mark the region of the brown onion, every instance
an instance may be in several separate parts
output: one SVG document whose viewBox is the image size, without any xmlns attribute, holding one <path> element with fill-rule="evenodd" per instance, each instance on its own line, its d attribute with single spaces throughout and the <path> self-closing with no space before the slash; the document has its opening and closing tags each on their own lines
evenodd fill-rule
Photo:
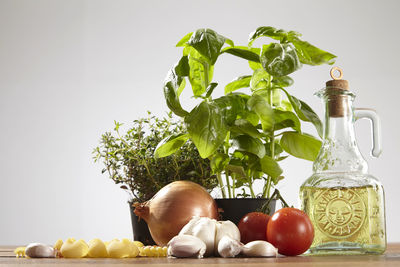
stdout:
<svg viewBox="0 0 400 267">
<path fill-rule="evenodd" d="M 206 190 L 201 186 L 193 182 L 187 181 L 176 181 L 167 185 L 161 189 L 149 200 L 143 203 L 134 203 L 135 208 L 134 213 L 147 222 L 151 235 L 156 244 L 160 246 L 166 246 L 169 241 L 180 232 L 184 225 L 188 223 L 193 216 L 207 217 L 217 219 L 218 215 L 216 202 Z"/>
</svg>

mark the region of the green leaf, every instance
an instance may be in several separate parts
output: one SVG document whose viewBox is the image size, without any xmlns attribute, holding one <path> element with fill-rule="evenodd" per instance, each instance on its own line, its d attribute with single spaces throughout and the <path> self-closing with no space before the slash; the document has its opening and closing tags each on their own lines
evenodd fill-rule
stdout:
<svg viewBox="0 0 400 267">
<path fill-rule="evenodd" d="M 232 147 L 240 151 L 248 152 L 256 155 L 260 158 L 263 158 L 265 155 L 265 149 L 264 145 L 258 138 L 254 138 L 250 136 L 246 135 L 240 135 L 232 139 Z"/>
<path fill-rule="evenodd" d="M 189 62 L 188 60 L 188 56 L 182 56 L 180 60 L 175 66 L 175 72 L 177 75 L 182 77 L 189 76 L 190 70 Z"/>
<path fill-rule="evenodd" d="M 257 28 L 255 31 L 250 34 L 249 41 L 248 45 L 251 46 L 253 42 L 257 39 L 261 37 L 269 37 L 282 42 L 289 38 L 293 38 L 299 36 L 300 36 L 300 34 L 294 31 L 287 32 L 281 29 L 277 29 L 273 27 L 269 26 L 264 26 Z"/>
<path fill-rule="evenodd" d="M 315 160 L 318 154 L 321 147 L 321 141 L 310 135 L 306 134 L 302 134 L 295 132 L 285 132 L 282 136 L 280 142 L 281 147 L 282 146 L 283 150 L 292 155 L 296 157 L 308 160 L 313 161 Z"/>
<path fill-rule="evenodd" d="M 283 171 L 279 165 L 275 160 L 268 156 L 264 156 L 260 161 L 262 171 L 273 178 L 273 179 L 279 177 L 282 173 Z"/>
<path fill-rule="evenodd" d="M 217 105 L 203 101 L 190 112 L 190 114 L 185 117 L 185 122 L 187 126 L 188 131 L 192 140 L 198 149 L 199 153 L 202 158 L 206 158 L 213 154 L 223 143 L 228 131 L 228 129 L 225 123 L 224 118 L 221 111 Z"/>
<path fill-rule="evenodd" d="M 217 87 L 218 83 L 210 83 L 210 84 L 207 89 L 206 92 L 205 98 L 206 96 L 206 98 L 210 97 L 215 88 Z"/>
<path fill-rule="evenodd" d="M 256 94 L 254 94 L 248 101 L 247 103 L 251 111 L 255 112 L 258 116 L 259 117 L 261 122 L 262 128 L 265 131 L 269 131 L 273 129 L 274 121 L 274 115 L 273 111 L 271 107 L 268 103 L 263 97 Z"/>
<path fill-rule="evenodd" d="M 214 65 L 220 53 L 220 51 L 225 42 L 226 38 L 221 35 L 210 29 L 199 29 L 193 34 L 188 42 L 188 44 L 194 48 L 202 55 L 208 59 L 211 63 L 211 65 Z"/>
<path fill-rule="evenodd" d="M 226 38 L 225 43 L 232 47 L 234 47 L 234 42 L 230 39 Z"/>
<path fill-rule="evenodd" d="M 183 117 L 185 116 L 189 113 L 183 109 L 180 103 L 178 95 L 179 95 L 178 92 L 180 92 L 184 89 L 180 87 L 183 85 L 184 88 L 185 83 L 183 78 L 177 76 L 173 69 L 171 69 L 168 74 L 164 82 L 164 96 L 166 100 L 167 105 L 170 109 L 171 111 L 177 115 Z"/>
<path fill-rule="evenodd" d="M 261 57 L 260 57 L 262 65 L 267 72 L 273 76 L 279 77 L 287 75 L 301 68 L 301 64 L 298 58 L 297 54 L 295 50 L 291 45 L 286 43 L 282 44 L 278 43 L 272 43 L 268 45 L 264 45 L 261 53 Z"/>
<path fill-rule="evenodd" d="M 282 148 L 279 144 L 279 140 L 276 140 L 275 138 L 274 147 L 274 154 L 275 156 L 281 154 L 283 152 Z M 266 155 L 271 157 L 272 156 L 271 149 L 271 143 L 269 142 L 264 144 L 266 151 Z"/>
<path fill-rule="evenodd" d="M 235 120 L 234 124 L 231 128 L 231 131 L 234 131 L 241 134 L 245 134 L 250 136 L 254 138 L 262 138 L 263 136 L 258 130 L 255 126 L 254 126 L 248 121 L 244 119 L 238 119 L 236 120 Z"/>
<path fill-rule="evenodd" d="M 262 68 L 260 69 L 258 69 L 254 70 L 252 77 L 251 76 L 250 86 L 252 90 L 257 90 L 265 88 L 267 88 L 269 83 L 270 75 Z"/>
<path fill-rule="evenodd" d="M 196 49 L 191 47 L 187 50 L 188 54 L 188 62 L 190 70 L 189 71 L 189 80 L 191 84 L 193 93 L 195 97 L 201 96 L 205 92 L 209 84 L 212 79 L 213 73 L 213 67 L 206 58 L 201 55 Z"/>
<path fill-rule="evenodd" d="M 225 95 L 241 88 L 245 88 L 250 86 L 250 81 L 252 76 L 248 75 L 244 76 L 241 76 L 232 81 L 225 86 Z"/>
<path fill-rule="evenodd" d="M 295 37 L 290 40 L 296 48 L 297 54 L 301 63 L 309 65 L 316 65 L 327 64 L 331 65 L 334 64 L 336 56 L 330 53 L 320 49 L 305 41 L 299 39 L 299 38 Z"/>
<path fill-rule="evenodd" d="M 238 177 L 235 178 L 247 178 L 246 174 L 243 167 L 241 166 L 234 165 L 230 164 L 228 164 L 225 168 L 227 171 L 232 172 L 240 176 Z"/>
<path fill-rule="evenodd" d="M 260 62 L 260 58 L 258 53 L 255 52 L 250 48 L 242 46 L 237 46 L 235 47 L 229 47 L 225 48 L 220 52 L 223 53 L 228 53 L 241 58 L 254 62 L 258 63 Z"/>
<path fill-rule="evenodd" d="M 249 66 L 253 71 L 258 69 L 262 69 L 263 68 L 261 64 L 261 63 L 254 62 L 252 61 L 248 61 L 249 65 Z"/>
<path fill-rule="evenodd" d="M 285 89 L 281 88 L 279 88 L 283 91 L 284 91 L 290 103 L 295 111 L 297 115 L 301 120 L 311 122 L 315 127 L 317 131 L 319 136 L 322 138 L 323 134 L 323 127 L 322 122 L 318 116 L 312 109 L 309 105 L 293 96 L 288 93 Z"/>
<path fill-rule="evenodd" d="M 213 100 L 213 102 L 217 107 L 218 105 L 219 110 L 227 125 L 232 125 L 233 122 L 237 119 L 238 115 L 245 107 L 245 101 L 241 96 L 240 94 L 232 94 L 232 93 L 225 96 L 223 96 Z"/>
<path fill-rule="evenodd" d="M 275 86 L 282 87 L 287 87 L 291 86 L 294 82 L 292 78 L 288 76 L 282 76 L 280 77 L 274 77 L 272 81 L 272 82 Z"/>
<path fill-rule="evenodd" d="M 221 153 L 217 153 L 216 155 L 213 155 L 210 161 L 210 165 L 212 170 L 214 174 L 222 172 L 228 164 L 229 162 L 229 156 L 225 154 Z"/>
<path fill-rule="evenodd" d="M 191 32 L 187 34 L 176 44 L 176 47 L 180 47 L 185 46 L 191 37 L 193 33 L 194 32 Z"/>
<path fill-rule="evenodd" d="M 274 117 L 275 121 L 274 130 L 279 130 L 285 128 L 290 127 L 297 131 L 297 132 L 301 132 L 301 124 L 297 116 L 292 112 L 288 111 L 284 111 L 276 109 L 274 109 Z"/>
<path fill-rule="evenodd" d="M 179 148 L 183 146 L 189 138 L 189 134 L 179 134 L 177 135 L 173 135 L 166 138 L 161 141 L 156 147 L 154 157 L 156 158 L 160 158 L 168 156 L 176 152 Z"/>
</svg>

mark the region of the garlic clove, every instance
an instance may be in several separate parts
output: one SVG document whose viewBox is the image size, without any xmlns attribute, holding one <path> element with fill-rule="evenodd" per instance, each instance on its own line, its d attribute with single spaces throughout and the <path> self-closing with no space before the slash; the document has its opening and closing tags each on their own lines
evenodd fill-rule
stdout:
<svg viewBox="0 0 400 267">
<path fill-rule="evenodd" d="M 243 246 L 242 250 L 242 254 L 246 256 L 253 257 L 277 257 L 278 253 L 278 249 L 273 246 L 273 245 L 266 241 L 257 240 L 255 241 L 250 242 Z"/>
<path fill-rule="evenodd" d="M 39 243 L 32 243 L 28 245 L 25 250 L 25 255 L 31 258 L 54 258 L 56 255 L 56 250 L 51 246 Z"/>
<path fill-rule="evenodd" d="M 184 226 L 178 235 L 183 235 L 183 234 L 195 236 L 202 240 L 206 245 L 206 249 L 205 256 L 211 256 L 214 252 L 215 237 L 216 227 L 216 220 L 206 217 L 202 217 L 194 216 L 189 223 Z"/>
<path fill-rule="evenodd" d="M 172 256 L 180 258 L 187 258 L 189 257 L 202 258 L 206 251 L 206 244 L 202 240 L 197 237 L 190 235 L 185 235 L 181 234 L 183 235 L 178 235 L 172 238 L 168 243 L 168 248 L 167 250 L 168 256 Z"/>
<path fill-rule="evenodd" d="M 218 245 L 221 239 L 225 236 L 227 236 L 234 240 L 239 241 L 240 241 L 240 232 L 237 226 L 232 222 L 228 220 L 229 221 L 218 221 L 216 224 L 215 240 L 214 247 L 214 251 L 215 255 L 219 255 L 218 252 Z"/>
<path fill-rule="evenodd" d="M 219 242 L 218 245 L 218 252 L 220 256 L 225 258 L 230 257 L 234 257 L 239 254 L 242 250 L 243 244 L 240 242 L 228 236 L 223 236 Z"/>
</svg>

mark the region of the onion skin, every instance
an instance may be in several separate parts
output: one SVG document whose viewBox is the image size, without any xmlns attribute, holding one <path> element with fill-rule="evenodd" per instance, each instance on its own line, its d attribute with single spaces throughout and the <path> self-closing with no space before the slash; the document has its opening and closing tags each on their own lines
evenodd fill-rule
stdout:
<svg viewBox="0 0 400 267">
<path fill-rule="evenodd" d="M 178 234 L 183 227 L 190 221 L 193 216 L 206 217 L 214 219 L 218 219 L 218 211 L 216 202 L 206 190 L 201 186 L 193 182 L 187 181 L 176 181 L 167 185 L 158 191 L 156 195 L 151 199 L 143 203 L 134 203 L 135 208 L 134 212 L 138 217 L 142 218 L 147 222 L 152 238 L 158 246 L 166 246 L 171 239 Z"/>
</svg>

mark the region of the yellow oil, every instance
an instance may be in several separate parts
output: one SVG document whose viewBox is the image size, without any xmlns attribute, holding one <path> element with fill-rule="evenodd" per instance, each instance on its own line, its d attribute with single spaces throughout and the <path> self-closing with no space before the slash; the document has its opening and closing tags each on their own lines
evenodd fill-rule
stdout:
<svg viewBox="0 0 400 267">
<path fill-rule="evenodd" d="M 361 254 L 372 253 L 380 254 L 384 252 L 386 248 L 386 239 L 385 218 L 384 195 L 382 186 L 371 186 L 344 188 L 321 188 L 304 186 L 300 188 L 300 194 L 302 209 L 309 215 L 314 227 L 314 240 L 308 252 L 311 254 Z"/>
</svg>

